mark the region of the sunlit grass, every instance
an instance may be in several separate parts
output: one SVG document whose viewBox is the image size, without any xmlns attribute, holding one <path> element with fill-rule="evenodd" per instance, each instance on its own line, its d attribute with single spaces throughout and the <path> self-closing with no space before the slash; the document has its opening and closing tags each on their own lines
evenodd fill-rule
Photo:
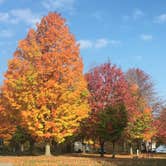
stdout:
<svg viewBox="0 0 166 166">
<path fill-rule="evenodd" d="M 111 159 L 111 155 L 106 155 L 106 157 L 102 158 L 101 158 L 97 155 L 77 155 L 71 154 L 73 155 L 64 155 L 47 157 L 43 156 L 1 156 L 0 159 L 0 163 L 11 163 L 15 166 L 165 166 L 166 164 L 166 155 L 157 155 L 149 156 L 151 158 L 147 158 L 148 156 L 142 156 L 138 159 L 132 159 L 131 156 L 123 155 L 118 155 L 116 159 Z"/>
</svg>

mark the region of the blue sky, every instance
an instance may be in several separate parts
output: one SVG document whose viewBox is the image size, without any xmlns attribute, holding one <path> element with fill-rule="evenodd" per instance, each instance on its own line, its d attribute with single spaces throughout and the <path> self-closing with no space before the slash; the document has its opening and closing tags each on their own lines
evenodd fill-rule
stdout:
<svg viewBox="0 0 166 166">
<path fill-rule="evenodd" d="M 35 27 L 35 23 L 39 21 L 42 16 L 46 15 L 50 11 L 56 11 L 61 13 L 66 19 L 71 31 L 76 37 L 81 46 L 81 56 L 83 56 L 85 71 L 94 66 L 105 62 L 109 60 L 113 63 L 120 67 L 125 71 L 130 68 L 137 67 L 142 69 L 151 75 L 156 87 L 156 90 L 160 96 L 166 99 L 166 19 L 166 0 L 87 0 L 0 0 L 0 84 L 2 84 L 3 74 L 7 68 L 7 64 L 17 46 L 17 42 L 21 39 L 24 38 L 27 32 L 30 27 Z"/>
</svg>

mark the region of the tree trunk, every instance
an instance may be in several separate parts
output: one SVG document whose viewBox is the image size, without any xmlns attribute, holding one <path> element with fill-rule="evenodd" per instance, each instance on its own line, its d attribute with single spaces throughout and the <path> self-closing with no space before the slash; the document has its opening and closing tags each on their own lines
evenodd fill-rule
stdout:
<svg viewBox="0 0 166 166">
<path fill-rule="evenodd" d="M 92 144 L 93 148 L 93 153 L 96 153 L 97 151 L 96 146 L 96 142 L 97 141 L 93 140 L 93 146 Z"/>
<path fill-rule="evenodd" d="M 137 139 L 137 149 L 136 152 L 138 158 L 139 156 L 139 141 Z"/>
<path fill-rule="evenodd" d="M 102 140 L 100 140 L 100 156 L 103 157 L 104 157 L 104 143 L 106 143 Z"/>
<path fill-rule="evenodd" d="M 85 144 L 83 144 L 82 147 L 82 153 L 86 153 L 85 146 Z"/>
<path fill-rule="evenodd" d="M 137 157 L 139 157 L 139 149 L 136 150 Z"/>
<path fill-rule="evenodd" d="M 66 151 L 67 153 L 71 153 L 72 151 L 72 142 L 70 141 L 68 141 L 66 145 Z"/>
<path fill-rule="evenodd" d="M 133 155 L 133 148 L 131 143 L 130 146 L 130 155 Z"/>
<path fill-rule="evenodd" d="M 123 152 L 127 153 L 126 152 L 126 142 L 124 140 L 123 145 Z"/>
<path fill-rule="evenodd" d="M 29 143 L 30 147 L 29 148 L 30 153 L 33 154 L 34 146 L 35 143 L 34 140 L 30 140 Z"/>
<path fill-rule="evenodd" d="M 16 148 L 14 146 L 12 149 L 12 152 L 16 153 Z"/>
<path fill-rule="evenodd" d="M 82 153 L 85 153 L 85 147 L 84 138 L 82 138 Z"/>
<path fill-rule="evenodd" d="M 60 153 L 59 150 L 59 148 L 57 148 L 58 146 L 57 142 L 54 140 L 52 140 L 52 148 L 54 153 Z M 57 150 L 58 150 L 58 151 L 57 152 Z"/>
<path fill-rule="evenodd" d="M 21 143 L 21 151 L 23 154 L 24 150 L 24 145 L 25 144 Z"/>
<path fill-rule="evenodd" d="M 112 158 L 115 158 L 115 142 L 113 140 L 112 145 L 113 143 L 113 149 Z"/>
<path fill-rule="evenodd" d="M 45 155 L 47 156 L 51 156 L 50 145 L 50 143 L 48 141 L 45 146 Z"/>
</svg>

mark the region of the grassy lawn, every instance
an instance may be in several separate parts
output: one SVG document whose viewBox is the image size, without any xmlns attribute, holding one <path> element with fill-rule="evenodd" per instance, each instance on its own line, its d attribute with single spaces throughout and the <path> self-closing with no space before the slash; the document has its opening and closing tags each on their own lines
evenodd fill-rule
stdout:
<svg viewBox="0 0 166 166">
<path fill-rule="evenodd" d="M 111 155 L 107 155 L 103 158 L 101 158 L 97 155 L 86 155 L 73 154 L 69 155 L 62 155 L 49 157 L 41 156 L 0 156 L 0 162 L 0 166 L 2 165 L 1 163 L 7 163 L 2 166 L 166 166 L 166 155 L 141 156 L 139 159 L 134 158 L 134 159 L 129 156 L 125 155 L 117 155 L 117 159 L 111 159 Z"/>
</svg>

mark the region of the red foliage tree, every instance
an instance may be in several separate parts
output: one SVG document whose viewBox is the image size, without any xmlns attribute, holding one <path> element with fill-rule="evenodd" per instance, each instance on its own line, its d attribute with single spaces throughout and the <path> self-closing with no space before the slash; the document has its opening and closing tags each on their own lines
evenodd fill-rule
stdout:
<svg viewBox="0 0 166 166">
<path fill-rule="evenodd" d="M 102 139 L 103 137 L 97 131 L 97 125 L 100 120 L 98 115 L 105 110 L 110 107 L 115 107 L 122 104 L 125 106 L 128 118 L 129 121 L 133 120 L 133 116 L 132 116 L 135 110 L 135 106 L 132 104 L 134 103 L 129 90 L 128 84 L 121 69 L 110 63 L 106 63 L 102 65 L 97 67 L 96 67 L 89 71 L 86 75 L 86 79 L 88 83 L 88 87 L 90 94 L 89 102 L 91 109 L 90 117 L 87 120 L 83 125 L 83 132 L 87 133 L 87 134 L 90 138 L 92 134 L 93 136 L 94 137 L 99 138 L 101 148 L 103 149 L 104 143 L 106 140 Z M 120 122 L 121 118 L 121 117 L 117 115 L 117 118 Z"/>
<path fill-rule="evenodd" d="M 162 110 L 159 116 L 156 120 L 154 124 L 156 128 L 156 132 L 157 130 L 156 135 L 156 136 L 159 140 L 160 141 L 164 143 L 166 143 L 166 108 Z"/>
<path fill-rule="evenodd" d="M 136 120 L 131 123 L 129 123 L 126 132 L 127 139 L 131 146 L 131 155 L 132 153 L 132 143 L 136 141 L 139 148 L 139 142 L 143 140 L 146 141 L 150 141 L 153 136 L 155 132 L 153 131 L 155 131 L 152 124 L 153 124 L 153 119 L 152 110 L 156 108 L 157 104 L 158 104 L 155 99 L 154 86 L 149 75 L 140 69 L 134 69 L 136 68 L 132 69 L 129 69 L 125 76 L 130 88 L 131 94 L 135 102 L 137 113 L 136 115 L 135 113 L 135 119 Z"/>
<path fill-rule="evenodd" d="M 126 79 L 128 82 L 130 87 L 133 87 L 131 86 L 136 85 L 139 90 L 139 93 L 137 93 L 137 97 L 139 98 L 143 98 L 143 99 L 148 105 L 148 106 L 152 108 L 152 112 L 158 113 L 163 107 L 164 102 L 162 101 L 160 97 L 158 97 L 155 91 L 154 83 L 153 82 L 150 75 L 142 70 L 143 69 L 135 68 L 130 68 L 125 75 Z"/>
</svg>

